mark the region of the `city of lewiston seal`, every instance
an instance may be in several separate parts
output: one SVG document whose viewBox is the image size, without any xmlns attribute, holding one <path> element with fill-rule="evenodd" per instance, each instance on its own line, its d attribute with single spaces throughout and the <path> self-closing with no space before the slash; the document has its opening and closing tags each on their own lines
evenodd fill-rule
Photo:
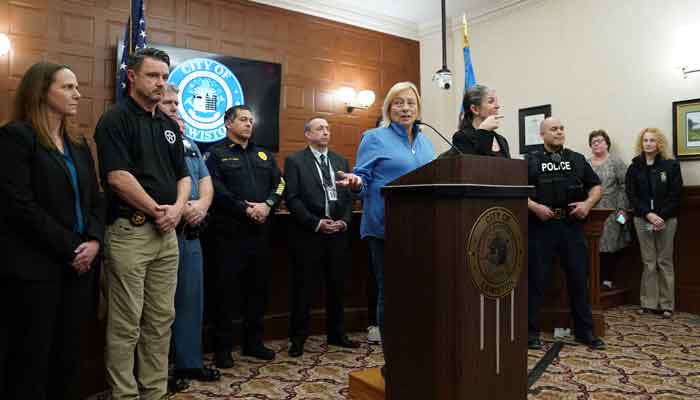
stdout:
<svg viewBox="0 0 700 400">
<path fill-rule="evenodd" d="M 226 135 L 226 130 L 224 124 L 224 112 L 232 106 L 244 104 L 244 94 L 241 84 L 233 72 L 225 65 L 213 59 L 205 58 L 193 58 L 185 61 L 176 66 L 170 74 L 169 81 L 179 88 L 179 113 L 186 125 L 186 136 L 197 142 L 213 142 L 223 139 Z"/>
<path fill-rule="evenodd" d="M 467 247 L 468 266 L 473 282 L 483 295 L 489 298 L 502 298 L 511 292 L 517 285 L 524 263 L 524 252 L 523 241 L 519 223 L 516 216 L 508 209 L 501 207 L 491 207 L 483 212 L 477 219 L 469 235 Z"/>
</svg>

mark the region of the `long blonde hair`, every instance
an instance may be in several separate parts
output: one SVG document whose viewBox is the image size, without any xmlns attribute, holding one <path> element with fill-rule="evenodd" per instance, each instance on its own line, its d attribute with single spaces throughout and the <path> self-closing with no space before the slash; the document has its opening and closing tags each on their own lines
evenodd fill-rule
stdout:
<svg viewBox="0 0 700 400">
<path fill-rule="evenodd" d="M 638 156 L 644 153 L 643 148 L 643 138 L 644 134 L 648 132 L 652 134 L 657 144 L 658 153 L 662 159 L 672 159 L 673 157 L 669 150 L 668 140 L 666 138 L 663 132 L 658 128 L 645 128 L 640 131 L 635 146 L 635 151 Z"/>
<path fill-rule="evenodd" d="M 56 149 L 56 146 L 50 136 L 49 130 L 47 97 L 50 86 L 54 82 L 57 72 L 66 69 L 70 70 L 69 66 L 48 62 L 39 62 L 31 66 L 25 73 L 20 82 L 15 98 L 14 107 L 11 120 L 16 121 L 24 121 L 30 123 L 36 132 L 38 142 L 47 149 Z M 61 123 L 61 131 L 65 133 L 72 145 L 83 145 L 84 141 L 77 129 L 75 122 L 70 118 L 64 116 Z"/>
<path fill-rule="evenodd" d="M 391 123 L 390 110 L 392 102 L 398 95 L 402 91 L 409 89 L 413 91 L 417 100 L 417 118 L 420 118 L 422 106 L 421 99 L 417 87 L 413 83 L 405 81 L 407 82 L 399 82 L 393 85 L 385 97 L 382 109 L 382 120 L 380 124 L 381 127 L 388 127 Z"/>
</svg>

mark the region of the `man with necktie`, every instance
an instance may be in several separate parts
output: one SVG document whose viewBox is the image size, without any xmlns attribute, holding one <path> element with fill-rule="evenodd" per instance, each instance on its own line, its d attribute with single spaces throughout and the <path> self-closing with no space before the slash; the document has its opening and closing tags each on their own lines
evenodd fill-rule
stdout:
<svg viewBox="0 0 700 400">
<path fill-rule="evenodd" d="M 294 219 L 290 229 L 290 238 L 292 244 L 290 322 L 289 332 L 291 344 L 289 355 L 296 358 L 303 354 L 305 341 L 309 334 L 311 296 L 316 276 L 321 275 L 325 276 L 326 298 L 326 332 L 328 344 L 348 348 L 358 348 L 359 344 L 348 339 L 344 330 L 343 286 L 345 273 L 350 255 L 348 229 L 351 219 L 352 201 L 348 187 L 336 187 L 335 171 L 349 171 L 348 161 L 340 155 L 328 149 L 331 134 L 328 122 L 320 117 L 313 117 L 304 124 L 304 132 L 308 147 L 286 158 L 284 170 L 284 179 L 287 184 L 285 194 L 286 204 Z"/>
</svg>

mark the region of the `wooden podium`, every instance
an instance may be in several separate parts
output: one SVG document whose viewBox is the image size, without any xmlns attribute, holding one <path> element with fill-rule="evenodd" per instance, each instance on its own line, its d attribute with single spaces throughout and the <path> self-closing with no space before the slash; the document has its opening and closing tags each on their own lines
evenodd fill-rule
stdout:
<svg viewBox="0 0 700 400">
<path fill-rule="evenodd" d="M 527 198 L 533 191 L 527 184 L 526 161 L 476 156 L 461 156 L 437 160 L 396 180 L 382 189 L 386 200 L 385 297 L 385 356 L 388 362 L 385 398 L 390 400 L 431 399 L 527 399 Z M 490 298 L 482 293 L 484 288 L 489 293 L 503 292 L 499 298 Z M 504 292 L 504 282 L 511 282 L 511 288 Z"/>
</svg>

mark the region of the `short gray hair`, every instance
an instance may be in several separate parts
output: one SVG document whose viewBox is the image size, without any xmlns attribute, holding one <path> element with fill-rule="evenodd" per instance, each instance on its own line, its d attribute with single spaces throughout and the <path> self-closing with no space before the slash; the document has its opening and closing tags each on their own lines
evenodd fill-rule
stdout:
<svg viewBox="0 0 700 400">
<path fill-rule="evenodd" d="M 174 83 L 167 82 L 165 86 L 165 91 L 167 92 L 171 92 L 175 94 L 179 94 L 179 87 L 173 84 Z"/>
<path fill-rule="evenodd" d="M 327 122 L 327 119 L 322 116 L 321 116 L 315 115 L 317 116 L 313 116 L 304 122 L 304 132 L 307 132 L 311 130 L 311 122 L 316 119 L 322 119 Z"/>
</svg>

